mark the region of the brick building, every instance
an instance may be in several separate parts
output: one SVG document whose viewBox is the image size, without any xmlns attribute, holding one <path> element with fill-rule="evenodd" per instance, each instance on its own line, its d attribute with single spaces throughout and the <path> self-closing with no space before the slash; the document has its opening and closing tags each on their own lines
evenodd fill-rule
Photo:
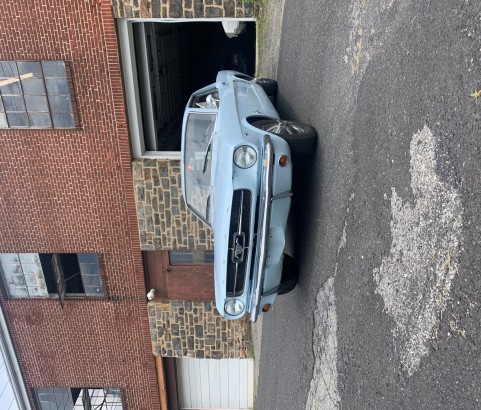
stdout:
<svg viewBox="0 0 481 410">
<path fill-rule="evenodd" d="M 221 26 L 194 26 L 181 20 L 192 19 L 204 25 L 230 18 L 246 20 L 251 26 L 246 38 L 251 38 L 257 9 L 253 2 L 200 0 L 67 1 L 51 0 L 30 1 L 3 2 L 0 20 L 0 272 L 0 302 L 9 336 L 31 408 L 44 409 L 52 403 L 62 406 L 83 398 L 85 403 L 110 403 L 108 408 L 153 409 L 182 407 L 181 393 L 174 392 L 181 358 L 213 359 L 246 358 L 250 352 L 244 322 L 227 322 L 216 313 L 213 298 L 210 232 L 186 210 L 181 197 L 178 143 L 178 121 L 187 95 L 211 75 L 195 75 L 207 61 L 191 50 L 200 46 L 191 40 L 206 32 L 205 44 L 217 36 Z M 216 66 L 205 68 L 209 74 L 226 62 L 232 51 L 228 49 Z M 155 300 L 148 302 L 146 292 L 155 288 Z M 230 47 L 223 37 L 221 47 Z"/>
</svg>

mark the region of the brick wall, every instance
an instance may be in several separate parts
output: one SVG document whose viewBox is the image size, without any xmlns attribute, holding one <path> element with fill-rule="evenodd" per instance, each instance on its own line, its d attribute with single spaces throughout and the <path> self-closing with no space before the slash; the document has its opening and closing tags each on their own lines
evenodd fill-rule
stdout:
<svg viewBox="0 0 481 410">
<path fill-rule="evenodd" d="M 95 252 L 100 254 L 103 279 L 108 296 L 105 300 L 67 300 L 63 311 L 55 299 L 27 300 L 6 300 L 0 298 L 27 387 L 93 387 L 116 386 L 121 388 L 126 408 L 151 410 L 159 408 L 154 361 L 152 354 L 136 215 L 128 137 L 125 116 L 115 27 L 110 4 L 96 0 L 39 0 L 34 2 L 20 1 L 3 2 L 0 17 L 0 60 L 21 60 L 58 59 L 67 61 L 72 69 L 74 89 L 82 128 L 73 130 L 0 130 L 0 252 Z"/>
<path fill-rule="evenodd" d="M 180 160 L 135 160 L 132 165 L 135 190 L 135 195 L 142 250 L 212 250 L 212 235 L 210 229 L 189 211 L 185 205 L 182 195 L 180 167 Z"/>
<path fill-rule="evenodd" d="M 219 315 L 211 301 L 201 302 L 179 301 L 164 302 L 149 302 L 148 307 L 150 328 L 154 355 L 159 355 L 165 357 L 180 357 L 220 359 L 225 358 L 249 358 L 251 348 L 249 335 L 250 323 L 245 319 L 230 321 Z"/>
<path fill-rule="evenodd" d="M 223 17 L 236 18 L 247 18 L 256 17 L 259 12 L 259 1 L 253 0 L 112 0 L 113 8 L 115 16 L 119 18 L 219 18 Z"/>
</svg>

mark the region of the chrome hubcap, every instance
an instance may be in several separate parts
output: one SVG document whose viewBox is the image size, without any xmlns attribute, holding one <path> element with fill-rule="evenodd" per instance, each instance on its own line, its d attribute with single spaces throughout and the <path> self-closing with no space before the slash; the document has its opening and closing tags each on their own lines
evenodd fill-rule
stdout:
<svg viewBox="0 0 481 410">
<path fill-rule="evenodd" d="M 303 133 L 303 129 L 294 123 L 289 121 L 278 120 L 274 123 L 264 125 L 262 130 L 278 135 L 299 135 Z"/>
</svg>

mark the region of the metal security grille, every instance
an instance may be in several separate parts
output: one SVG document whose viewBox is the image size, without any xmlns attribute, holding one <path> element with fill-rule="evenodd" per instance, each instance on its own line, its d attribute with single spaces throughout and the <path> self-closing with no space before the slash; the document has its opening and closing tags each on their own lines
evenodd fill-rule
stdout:
<svg viewBox="0 0 481 410">
<path fill-rule="evenodd" d="M 227 273 L 226 294 L 231 297 L 242 294 L 244 290 L 245 279 L 248 269 L 248 264 L 250 236 L 251 209 L 252 197 L 251 191 L 247 190 L 235 190 L 233 196 L 231 211 L 229 238 L 231 242 L 228 250 L 227 261 Z"/>
</svg>

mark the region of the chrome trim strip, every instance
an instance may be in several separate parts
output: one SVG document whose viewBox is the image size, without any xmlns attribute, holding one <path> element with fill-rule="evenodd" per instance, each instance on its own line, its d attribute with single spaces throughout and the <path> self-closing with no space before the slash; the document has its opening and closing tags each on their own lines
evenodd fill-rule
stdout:
<svg viewBox="0 0 481 410">
<path fill-rule="evenodd" d="M 259 307 L 265 275 L 265 269 L 267 257 L 267 244 L 272 198 L 272 183 L 274 156 L 274 149 L 270 137 L 266 134 L 263 139 L 264 149 L 262 177 L 261 194 L 262 195 L 259 207 L 259 220 L 260 226 L 257 233 L 258 239 L 256 249 L 256 260 L 255 264 L 258 268 L 256 274 L 256 287 L 251 297 L 250 316 L 251 322 L 256 322 L 259 314 Z"/>
<path fill-rule="evenodd" d="M 272 197 L 271 201 L 287 198 L 294 196 L 292 191 L 286 191 L 286 192 L 278 194 Z"/>
<path fill-rule="evenodd" d="M 242 231 L 242 217 L 243 209 L 244 191 L 241 191 L 241 195 L 240 202 L 238 220 L 238 228 L 237 232 L 239 235 Z M 238 273 L 238 268 L 239 264 L 237 262 L 236 264 L 235 273 L 234 284 L 233 293 L 235 294 L 236 293 Z M 244 285 L 245 283 L 245 278 L 244 279 Z M 244 241 L 244 246 L 245 244 L 245 239 Z M 235 248 L 235 243 L 233 245 Z M 244 277 L 245 277 L 245 273 L 244 272 Z M 235 252 L 235 250 L 232 251 Z"/>
</svg>

